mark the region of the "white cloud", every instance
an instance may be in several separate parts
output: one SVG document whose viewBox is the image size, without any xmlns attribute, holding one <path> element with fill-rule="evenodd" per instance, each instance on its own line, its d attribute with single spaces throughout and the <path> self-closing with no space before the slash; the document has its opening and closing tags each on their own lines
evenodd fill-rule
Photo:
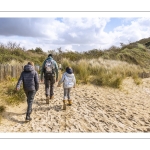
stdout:
<svg viewBox="0 0 150 150">
<path fill-rule="evenodd" d="M 127 25 L 122 25 L 115 28 L 113 32 L 110 32 L 109 36 L 113 39 L 112 42 L 115 45 L 119 46 L 121 42 L 122 43 L 127 44 L 130 42 L 134 42 L 139 40 L 143 38 L 147 38 L 150 37 L 150 27 L 149 29 L 150 22 L 150 18 L 139 18 L 134 20 L 133 21 L 132 19 L 131 24 Z"/>
<path fill-rule="evenodd" d="M 114 28 L 109 32 L 104 31 L 105 28 L 108 22 L 110 22 L 110 18 L 36 18 L 32 19 L 26 18 L 18 20 L 17 21 L 12 19 L 6 18 L 2 19 L 3 24 L 0 28 L 0 36 L 1 34 L 0 40 L 5 43 L 8 41 L 17 42 L 19 43 L 28 49 L 40 47 L 45 51 L 52 49 L 56 49 L 60 47 L 64 50 L 85 51 L 97 48 L 98 49 L 106 49 L 113 45 L 118 46 L 122 43 L 127 43 L 136 41 L 145 38 L 150 37 L 150 18 L 125 18 L 122 23 L 124 23 Z M 5 23 L 8 23 L 9 21 L 9 25 L 7 24 L 7 28 L 5 28 Z M 9 33 L 6 29 L 10 29 Z M 1 24 L 1 18 L 0 21 Z"/>
</svg>

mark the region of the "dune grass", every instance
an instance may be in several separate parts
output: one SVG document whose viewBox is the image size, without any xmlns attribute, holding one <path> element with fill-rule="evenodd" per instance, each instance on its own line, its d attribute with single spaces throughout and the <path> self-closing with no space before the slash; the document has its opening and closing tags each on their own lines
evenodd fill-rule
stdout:
<svg viewBox="0 0 150 150">
<path fill-rule="evenodd" d="M 5 110 L 7 108 L 3 105 L 0 105 L 0 122 L 1 124 L 2 114 Z"/>
<path fill-rule="evenodd" d="M 7 80 L 1 83 L 0 84 L 0 90 L 1 98 L 3 101 L 5 103 L 9 105 L 18 105 L 20 103 L 25 101 L 25 96 L 23 88 L 21 87 L 20 91 L 16 91 L 15 87 L 16 87 L 17 80 L 13 78 L 7 78 Z"/>
<path fill-rule="evenodd" d="M 1 105 L 0 108 L 0 114 L 4 112 L 5 110 L 5 106 Z"/>
<path fill-rule="evenodd" d="M 62 64 L 63 68 L 66 68 L 67 66 L 71 66 L 73 69 L 77 79 L 77 83 L 86 83 L 84 84 L 90 83 L 101 86 L 107 86 L 115 88 L 119 88 L 124 78 L 125 79 L 127 77 L 132 77 L 137 85 L 141 83 L 141 78 L 140 80 L 139 74 L 143 71 L 141 67 L 137 65 L 131 64 L 130 64 L 126 62 L 115 60 L 108 60 L 100 58 L 97 59 L 92 59 L 90 60 L 86 59 L 82 59 L 78 61 L 74 61 L 74 62 L 67 60 L 69 59 L 64 59 L 62 60 Z"/>
</svg>

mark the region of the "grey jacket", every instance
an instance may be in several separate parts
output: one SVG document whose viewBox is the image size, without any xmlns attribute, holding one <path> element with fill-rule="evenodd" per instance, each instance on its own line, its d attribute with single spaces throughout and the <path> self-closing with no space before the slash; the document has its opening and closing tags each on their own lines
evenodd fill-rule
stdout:
<svg viewBox="0 0 150 150">
<path fill-rule="evenodd" d="M 74 74 L 72 73 L 73 74 L 68 74 L 66 71 L 62 76 L 62 77 L 58 83 L 58 85 L 61 85 L 63 82 L 63 88 L 69 88 L 65 83 L 65 78 L 66 76 L 71 79 L 74 85 L 73 86 L 77 85 L 76 84 L 76 79 Z"/>
<path fill-rule="evenodd" d="M 25 91 L 34 91 L 34 90 L 38 91 L 39 87 L 39 82 L 38 75 L 33 66 L 31 65 L 26 65 L 24 66 L 24 70 L 21 74 L 20 77 L 16 86 L 16 88 L 20 88 L 21 83 L 23 82 L 23 87 Z"/>
</svg>

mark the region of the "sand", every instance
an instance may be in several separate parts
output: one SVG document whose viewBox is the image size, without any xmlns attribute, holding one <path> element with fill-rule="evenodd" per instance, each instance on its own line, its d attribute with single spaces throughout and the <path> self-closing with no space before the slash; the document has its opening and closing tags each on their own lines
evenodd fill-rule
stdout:
<svg viewBox="0 0 150 150">
<path fill-rule="evenodd" d="M 121 89 L 117 89 L 105 87 L 96 86 L 92 85 L 77 85 L 75 89 L 73 88 L 71 92 L 71 98 L 73 102 L 72 106 L 67 106 L 67 110 L 62 110 L 63 91 L 63 87 L 57 87 L 56 83 L 54 91 L 55 95 L 54 99 L 50 100 L 50 104 L 46 104 L 44 87 L 44 83 L 40 83 L 40 87 L 38 92 L 36 94 L 33 105 L 33 110 L 31 115 L 32 121 L 26 123 L 25 120 L 26 106 L 27 108 L 26 102 L 14 107 L 7 107 L 6 111 L 3 116 L 0 126 L 0 132 L 34 132 L 51 132 L 55 133 L 60 132 L 62 133 L 67 132 L 86 132 L 98 133 L 105 132 L 113 133 L 117 132 L 121 133 L 140 132 L 150 132 L 150 78 L 142 79 L 143 84 L 136 85 L 131 78 L 127 78 L 122 84 Z"/>
</svg>

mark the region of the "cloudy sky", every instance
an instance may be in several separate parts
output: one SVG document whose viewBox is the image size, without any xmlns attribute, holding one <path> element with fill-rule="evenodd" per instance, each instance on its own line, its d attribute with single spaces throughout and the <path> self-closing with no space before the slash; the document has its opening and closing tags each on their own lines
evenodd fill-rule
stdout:
<svg viewBox="0 0 150 150">
<path fill-rule="evenodd" d="M 131 17 L 123 18 L 115 17 L 111 18 L 107 17 L 91 17 L 93 18 L 85 17 L 79 17 L 75 18 L 71 17 L 53 18 L 55 17 L 47 18 L 31 18 L 0 18 L 0 42 L 4 44 L 8 42 L 15 42 L 19 44 L 27 49 L 33 49 L 37 47 L 41 47 L 45 51 L 56 49 L 60 47 L 64 50 L 69 50 L 81 52 L 90 50 L 95 49 L 106 49 L 112 46 L 112 45 L 116 46 L 120 46 L 120 43 L 128 44 L 127 43 L 136 41 L 141 39 L 150 37 L 150 18 L 145 18 L 147 17 L 141 18 L 140 17 L 134 18 L 129 18 Z"/>
</svg>

